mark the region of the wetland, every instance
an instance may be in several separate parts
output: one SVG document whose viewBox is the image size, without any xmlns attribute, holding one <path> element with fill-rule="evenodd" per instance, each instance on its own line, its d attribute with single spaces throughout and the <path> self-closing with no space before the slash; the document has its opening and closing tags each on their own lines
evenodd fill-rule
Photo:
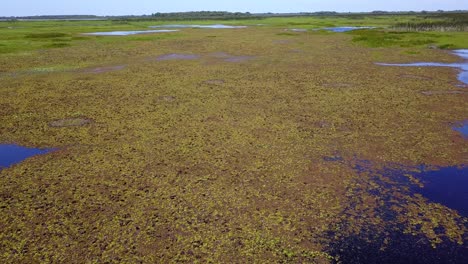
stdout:
<svg viewBox="0 0 468 264">
<path fill-rule="evenodd" d="M 396 23 L 423 22 L 434 18 L 415 15 L 357 16 L 277 17 L 259 19 L 180 21 L 124 20 L 70 21 L 0 21 L 0 242 L 0 258 L 6 263 L 223 263 L 351 263 L 468 263 L 467 170 L 468 163 L 467 140 L 468 96 L 465 79 L 468 43 L 468 32 L 410 31 L 392 28 Z M 336 28 L 339 33 L 329 32 L 323 28 Z M 360 28 L 351 31 L 349 25 Z"/>
</svg>

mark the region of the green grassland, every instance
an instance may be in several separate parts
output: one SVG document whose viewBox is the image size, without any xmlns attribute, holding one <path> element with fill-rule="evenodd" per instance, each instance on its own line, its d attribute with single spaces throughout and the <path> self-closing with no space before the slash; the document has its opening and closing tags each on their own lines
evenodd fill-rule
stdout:
<svg viewBox="0 0 468 264">
<path fill-rule="evenodd" d="M 387 179 L 376 180 L 374 175 L 357 173 L 353 166 L 357 159 L 371 161 L 378 169 L 391 164 L 445 166 L 466 165 L 467 140 L 451 129 L 451 124 L 468 118 L 467 91 L 456 86 L 456 70 L 448 68 L 401 68 L 376 66 L 374 62 L 401 62 L 424 61 L 456 62 L 460 59 L 444 50 L 427 47 L 468 48 L 468 32 L 403 32 L 391 29 L 392 24 L 420 19 L 416 17 L 376 17 L 345 18 L 268 18 L 260 20 L 220 21 L 215 23 L 250 25 L 244 29 L 183 29 L 179 32 L 117 37 L 83 36 L 85 32 L 123 30 L 143 30 L 162 21 L 52 21 L 0 23 L 0 142 L 58 149 L 50 154 L 35 157 L 0 172 L 0 259 L 7 263 L 338 263 L 340 255 L 332 246 L 362 234 L 383 234 L 374 240 L 382 251 L 394 243 L 391 231 L 417 240 L 417 249 L 437 250 L 442 242 L 467 248 L 467 219 L 443 205 L 432 203 Z M 343 33 L 331 33 L 323 31 L 291 32 L 287 28 L 317 28 L 346 25 L 379 27 L 375 29 Z M 157 56 L 174 53 L 199 55 L 200 59 L 157 61 Z M 250 57 L 246 61 L 230 62 L 223 60 L 219 53 Z M 455 94 L 423 95 L 423 91 L 459 91 Z M 92 69 L 123 65 L 122 69 L 96 72 Z M 210 24 L 214 21 L 183 21 L 190 24 Z M 327 161 L 324 157 L 341 156 L 340 161 Z M 72 125 L 54 126 L 58 119 Z"/>
</svg>

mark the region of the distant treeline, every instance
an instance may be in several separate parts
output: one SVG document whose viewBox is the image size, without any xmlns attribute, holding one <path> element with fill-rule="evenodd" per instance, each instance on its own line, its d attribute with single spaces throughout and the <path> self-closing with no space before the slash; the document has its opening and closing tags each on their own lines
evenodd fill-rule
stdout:
<svg viewBox="0 0 468 264">
<path fill-rule="evenodd" d="M 438 10 L 440 11 L 423 11 L 419 12 L 405 11 L 390 12 L 386 11 L 358 12 L 341 12 L 327 11 L 311 12 L 289 13 L 260 13 L 238 12 L 214 11 L 175 12 L 173 13 L 162 13 L 158 12 L 150 15 L 109 16 L 81 15 L 53 15 L 33 16 L 11 17 L 0 17 L 0 20 L 7 20 L 11 21 L 18 20 L 215 20 L 219 19 L 223 20 L 252 19 L 258 19 L 270 17 L 285 17 L 312 16 L 333 17 L 360 18 L 367 16 L 380 16 L 384 15 L 388 16 L 399 15 L 409 15 L 426 16 L 432 18 L 440 18 L 444 19 L 449 18 L 454 20 L 458 17 L 466 17 L 468 13 L 466 10 L 446 11 Z"/>
<path fill-rule="evenodd" d="M 447 31 L 451 31 L 468 32 L 468 13 L 453 13 L 449 14 L 426 16 L 423 18 L 427 21 L 401 23 L 395 25 L 394 28 L 395 29 L 407 31 L 440 31 L 442 32 Z"/>
</svg>

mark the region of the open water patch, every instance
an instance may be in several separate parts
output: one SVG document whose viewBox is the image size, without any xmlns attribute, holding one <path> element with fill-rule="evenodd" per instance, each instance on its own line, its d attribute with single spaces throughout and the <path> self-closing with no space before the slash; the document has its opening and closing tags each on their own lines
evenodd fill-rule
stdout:
<svg viewBox="0 0 468 264">
<path fill-rule="evenodd" d="M 441 204 L 458 212 L 461 216 L 468 217 L 468 179 L 468 165 L 456 166 L 438 167 L 422 165 L 418 166 L 406 166 L 398 164 L 387 164 L 382 167 L 366 160 L 343 161 L 348 163 L 358 174 L 370 176 L 372 183 L 367 191 L 373 195 L 378 196 L 381 202 L 372 214 L 385 221 L 379 223 L 363 222 L 359 227 L 359 232 L 353 232 L 357 228 L 346 216 L 336 225 L 332 225 L 330 229 L 325 235 L 329 240 L 326 250 L 330 255 L 339 258 L 339 263 L 388 263 L 397 264 L 401 263 L 428 264 L 455 263 L 468 263 L 468 248 L 466 243 L 460 244 L 445 237 L 434 247 L 429 237 L 423 233 L 408 233 L 405 225 L 397 220 L 400 212 L 391 208 L 407 203 L 405 199 L 399 193 L 403 192 L 404 195 L 412 195 L 419 194 L 426 198 L 429 202 Z M 351 203 L 349 208 L 342 213 L 352 218 L 356 214 L 355 207 L 363 208 L 361 204 Z M 336 155 L 324 157 L 324 161 L 337 162 L 344 162 Z M 435 234 L 444 233 L 444 228 L 434 229 Z M 356 187 L 361 191 L 366 191 L 360 187 Z M 462 241 L 467 241 L 465 234 Z"/>
<path fill-rule="evenodd" d="M 454 130 L 462 134 L 464 137 L 468 139 L 468 120 L 466 120 L 453 126 L 453 130 Z M 468 190 L 468 187 L 467 188 Z"/>
<path fill-rule="evenodd" d="M 443 167 L 431 170 L 432 169 L 426 170 L 424 169 L 420 172 L 413 175 L 423 183 L 424 187 L 413 187 L 413 193 L 420 193 L 430 201 L 436 203 L 442 204 L 459 212 L 459 214 L 465 217 L 468 217 L 468 170 L 468 166 L 460 167 L 452 166 L 454 167 Z"/>
<path fill-rule="evenodd" d="M 341 33 L 348 32 L 358 30 L 369 29 L 373 29 L 376 27 L 362 27 L 350 26 L 347 26 L 343 27 L 330 27 L 324 28 L 321 30 L 332 31 L 330 32 Z"/>
<path fill-rule="evenodd" d="M 415 235 L 409 234 L 400 226 L 393 224 L 389 224 L 381 230 L 369 224 L 358 233 L 348 234 L 343 236 L 332 233 L 333 237 L 325 250 L 331 255 L 338 258 L 340 260 L 332 263 L 355 264 L 373 264 L 377 263 L 384 264 L 449 264 L 468 263 L 468 250 L 466 245 L 461 245 L 452 241 L 446 241 L 434 247 L 424 235 Z M 340 224 L 346 226 L 346 221 Z"/>
<path fill-rule="evenodd" d="M 464 217 L 468 217 L 468 187 L 468 165 L 440 167 L 436 167 L 421 165 L 414 167 L 395 165 L 378 170 L 374 169 L 371 162 L 367 161 L 359 161 L 354 164 L 353 168 L 359 173 L 369 173 L 377 177 L 373 177 L 382 188 L 391 187 L 391 184 L 377 179 L 379 175 L 390 180 L 396 184 L 409 187 L 409 195 L 421 194 L 430 202 L 441 204 L 456 211 Z M 414 183 L 409 176 L 418 180 L 419 184 Z"/>
<path fill-rule="evenodd" d="M 247 28 L 247 26 L 242 26 L 226 25 L 222 24 L 204 25 L 193 25 L 175 24 L 170 24 L 166 25 L 162 25 L 152 26 L 148 26 L 151 28 L 193 28 L 212 29 L 236 29 Z"/>
<path fill-rule="evenodd" d="M 460 50 L 453 50 L 453 54 L 458 56 L 464 60 L 464 62 L 454 63 L 449 63 L 427 62 L 419 62 L 402 64 L 398 63 L 376 63 L 377 65 L 386 66 L 409 67 L 448 67 L 460 69 L 460 73 L 458 75 L 458 80 L 468 86 L 468 49 L 462 49 Z"/>
<path fill-rule="evenodd" d="M 143 34 L 161 33 L 165 33 L 176 32 L 180 30 L 144 30 L 142 31 L 117 31 L 101 32 L 83 33 L 83 35 L 96 36 L 125 36 Z"/>
<path fill-rule="evenodd" d="M 48 153 L 55 149 L 47 149 L 33 148 L 25 147 L 13 144 L 0 144 L 0 169 L 9 167 L 13 165 L 21 162 L 31 157 Z"/>
</svg>

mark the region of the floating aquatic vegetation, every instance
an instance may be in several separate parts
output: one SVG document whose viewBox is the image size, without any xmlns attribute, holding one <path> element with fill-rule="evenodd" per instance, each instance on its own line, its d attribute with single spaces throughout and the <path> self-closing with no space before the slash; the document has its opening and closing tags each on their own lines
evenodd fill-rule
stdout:
<svg viewBox="0 0 468 264">
<path fill-rule="evenodd" d="M 5 73 L 55 65 L 77 65 L 78 69 L 65 73 L 26 75 L 15 78 L 2 78 L 0 90 L 0 136 L 4 142 L 28 142 L 43 146 L 66 146 L 66 151 L 36 157 L 22 164 L 0 172 L 0 254 L 6 263 L 53 262 L 73 263 L 78 258 L 84 262 L 167 263 L 215 262 L 270 263 L 333 263 L 333 256 L 379 254 L 386 245 L 398 252 L 429 255 L 432 242 L 442 237 L 440 230 L 456 243 L 463 242 L 463 227 L 455 223 L 461 219 L 455 210 L 393 187 L 381 196 L 376 192 L 384 190 L 370 175 L 358 173 L 346 165 L 352 152 L 381 164 L 385 161 L 403 161 L 415 164 L 434 161 L 441 164 L 462 163 L 465 140 L 455 131 L 440 125 L 449 120 L 463 120 L 466 113 L 464 96 L 425 97 L 419 91 L 451 89 L 447 85 L 450 69 L 431 81 L 398 78 L 398 68 L 384 68 L 397 74 L 386 74 L 371 61 L 380 57 L 393 61 L 401 57 L 401 52 L 390 49 L 370 49 L 350 42 L 350 36 L 325 32 L 314 34 L 281 31 L 289 27 L 301 27 L 317 18 L 277 18 L 274 26 L 252 27 L 247 30 L 223 29 L 184 30 L 184 34 L 167 34 L 126 37 L 84 37 L 65 49 L 45 49 L 35 45 L 39 39 L 26 39 L 33 47 L 10 44 L 4 40 L 17 33 L 0 34 L 4 50 L 33 51 L 28 54 L 10 53 L 0 55 L 0 71 Z M 60 32 L 65 28 L 69 34 L 114 30 L 118 25 L 112 22 L 47 22 L 40 32 Z M 85 74 L 84 69 L 125 64 L 129 69 L 107 74 Z M 195 54 L 201 57 L 196 60 L 155 61 L 156 56 L 165 54 Z M 380 242 L 366 248 L 366 242 L 351 234 L 365 233 L 366 227 Z M 256 56 L 247 62 L 233 63 L 223 60 L 240 56 Z M 442 258 L 456 254 L 456 246 L 445 251 L 431 251 Z M 70 118 L 91 118 L 97 122 L 77 127 L 81 120 L 56 120 Z M 393 228 L 417 240 L 398 240 Z M 289 46 L 274 45 L 277 39 L 291 39 L 295 43 Z M 126 21 L 125 27 L 148 26 L 148 22 Z M 337 255 L 326 249 L 335 242 Z M 299 55 L 288 52 L 296 48 L 305 51 Z M 397 200 L 388 211 L 386 201 Z M 416 68 L 411 74 L 425 76 Z M 401 242 L 406 251 L 393 246 Z M 23 42 L 26 28 L 19 33 Z M 298 25 L 282 23 L 291 20 Z M 39 28 L 31 24 L 31 32 Z M 277 33 L 290 34 L 280 38 Z"/>
</svg>

